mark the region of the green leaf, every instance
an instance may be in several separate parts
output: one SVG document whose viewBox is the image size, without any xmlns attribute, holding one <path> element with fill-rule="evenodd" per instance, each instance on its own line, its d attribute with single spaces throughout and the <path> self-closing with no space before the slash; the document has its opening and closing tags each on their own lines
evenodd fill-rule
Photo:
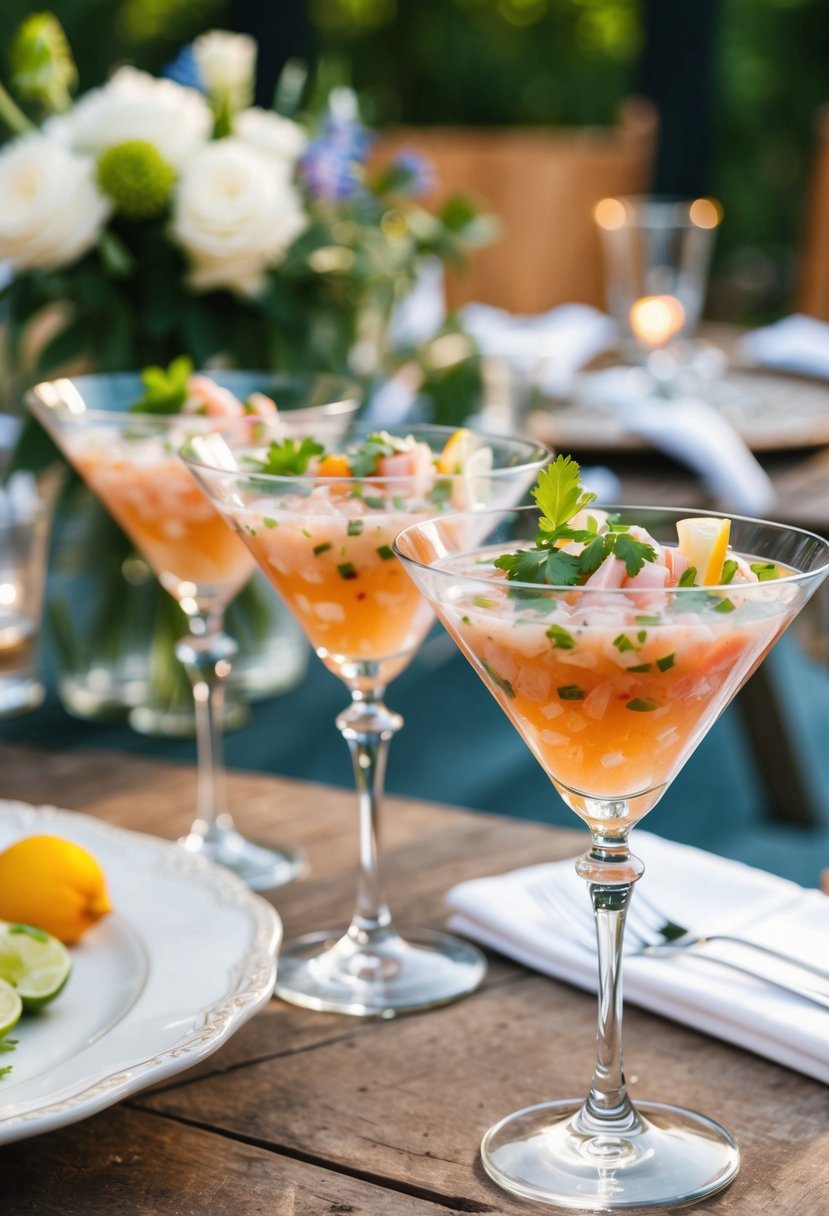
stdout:
<svg viewBox="0 0 829 1216">
<path fill-rule="evenodd" d="M 502 555 L 494 560 L 494 566 L 506 572 L 508 579 L 526 583 L 543 582 L 547 558 L 547 549 L 537 550 L 520 550 L 513 553 Z"/>
<path fill-rule="evenodd" d="M 580 466 L 569 456 L 559 455 L 554 462 L 539 473 L 537 485 L 533 491 L 533 496 L 543 515 L 540 525 L 542 532 L 555 532 L 569 522 L 572 517 L 595 500 L 595 494 L 584 492 L 581 485 Z"/>
<path fill-rule="evenodd" d="M 670 653 L 656 660 L 657 668 L 663 673 L 675 666 L 676 659 L 675 652 Z"/>
<path fill-rule="evenodd" d="M 636 540 L 627 533 L 623 532 L 618 532 L 613 535 L 612 550 L 616 557 L 624 562 L 628 577 L 634 577 L 642 568 L 646 561 L 655 563 L 657 555 L 655 549 L 650 544 Z"/>
<path fill-rule="evenodd" d="M 593 573 L 601 564 L 609 554 L 611 546 L 611 538 L 607 536 L 596 535 L 587 543 L 579 556 L 579 562 L 582 572 L 586 575 Z"/>
<path fill-rule="evenodd" d="M 547 553 L 547 558 L 545 566 L 545 581 L 549 584 L 555 586 L 573 586 L 578 582 L 581 573 L 578 557 L 556 549 L 549 549 Z"/>
<path fill-rule="evenodd" d="M 293 438 L 289 437 L 281 441 L 272 441 L 265 458 L 251 462 L 258 472 L 276 476 L 300 475 L 305 472 L 311 459 L 315 456 L 321 455 L 324 451 L 324 446 L 307 437 L 298 444 Z"/>
<path fill-rule="evenodd" d="M 141 374 L 141 380 L 144 387 L 144 395 L 130 407 L 130 412 L 165 415 L 179 413 L 188 396 L 188 380 L 193 371 L 193 363 L 189 357 L 183 355 L 176 358 L 165 368 L 153 365 L 146 367 Z"/>
<path fill-rule="evenodd" d="M 692 566 L 684 571 L 679 580 L 678 587 L 691 587 L 696 586 L 697 568 Z"/>
<path fill-rule="evenodd" d="M 575 648 L 575 641 L 572 635 L 562 627 L 557 625 L 553 625 L 546 631 L 546 635 L 551 641 L 554 648 L 569 650 Z"/>
<path fill-rule="evenodd" d="M 628 651 L 635 651 L 636 647 L 632 641 L 624 634 L 619 634 L 613 641 L 614 647 L 621 653 Z"/>
</svg>

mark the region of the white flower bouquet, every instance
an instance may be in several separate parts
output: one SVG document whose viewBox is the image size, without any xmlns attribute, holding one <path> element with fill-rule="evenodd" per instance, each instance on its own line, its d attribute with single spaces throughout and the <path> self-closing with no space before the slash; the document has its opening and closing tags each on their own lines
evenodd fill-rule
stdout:
<svg viewBox="0 0 829 1216">
<path fill-rule="evenodd" d="M 197 365 L 219 360 L 236 366 L 374 371 L 382 360 L 385 329 L 395 303 L 408 292 L 425 257 L 457 258 L 487 235 L 486 226 L 467 203 L 455 199 L 437 216 L 414 202 L 426 179 L 424 165 L 412 154 L 370 173 L 366 162 L 372 138 L 359 121 L 353 93 L 336 89 L 317 119 L 291 117 L 251 105 L 257 46 L 248 36 L 215 31 L 200 36 L 161 79 L 124 65 L 103 85 L 73 100 L 77 70 L 57 19 L 43 12 L 24 21 L 11 49 L 9 88 L 0 85 L 0 115 L 11 135 L 0 151 L 0 259 L 8 268 L 6 328 L 14 361 L 23 332 L 42 309 L 60 303 L 50 337 L 39 350 L 35 372 L 40 375 L 80 360 L 104 372 L 166 362 L 185 351 Z"/>
</svg>

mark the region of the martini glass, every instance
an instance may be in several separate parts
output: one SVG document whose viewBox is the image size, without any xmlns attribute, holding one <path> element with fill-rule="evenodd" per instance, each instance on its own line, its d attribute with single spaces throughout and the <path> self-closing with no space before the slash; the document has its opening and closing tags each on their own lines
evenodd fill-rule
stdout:
<svg viewBox="0 0 829 1216">
<path fill-rule="evenodd" d="M 588 825 L 593 841 L 575 867 L 588 884 L 597 928 L 599 1012 L 595 1069 L 587 1100 L 551 1101 L 510 1114 L 486 1133 L 482 1145 L 482 1162 L 493 1180 L 516 1195 L 567 1208 L 603 1211 L 636 1207 L 663 1207 L 695 1201 L 728 1185 L 739 1168 L 739 1152 L 730 1134 L 712 1119 L 688 1110 L 652 1102 L 633 1105 L 626 1091 L 622 1058 L 622 944 L 625 918 L 633 887 L 645 868 L 629 849 L 630 829 L 657 803 L 698 743 L 829 571 L 829 543 L 806 532 L 749 519 L 732 519 L 731 546 L 766 573 L 785 576 L 713 588 L 567 588 L 507 581 L 490 562 L 498 554 L 534 546 L 539 512 L 535 508 L 489 514 L 490 534 L 485 547 L 468 546 L 462 532 L 440 519 L 413 525 L 398 537 L 395 548 L 413 579 L 547 773 L 564 800 Z M 676 544 L 676 521 L 689 512 L 621 507 L 621 522 L 642 524 L 659 543 Z"/>
<path fill-rule="evenodd" d="M 383 703 L 386 686 L 408 665 L 433 621 L 431 610 L 407 577 L 391 549 L 396 533 L 405 525 L 443 510 L 472 539 L 477 533 L 477 507 L 517 502 L 550 455 L 544 448 L 524 440 L 464 433 L 468 449 L 460 471 L 441 472 L 429 453 L 441 454 L 453 433 L 448 427 L 409 427 L 425 458 L 415 469 L 404 452 L 392 476 L 282 477 L 252 472 L 248 459 L 263 449 L 268 435 L 260 433 L 256 449 L 244 433 L 238 441 L 229 433 L 191 439 L 181 454 L 216 506 L 235 527 L 298 620 L 323 663 L 346 684 L 352 702 L 336 721 L 352 755 L 359 802 L 360 878 L 351 924 L 314 933 L 287 944 L 280 955 L 276 993 L 287 1001 L 318 1010 L 384 1016 L 446 1003 L 477 987 L 485 973 L 485 960 L 476 948 L 446 934 L 419 929 L 399 934 L 382 890 L 379 866 L 379 816 L 388 744 L 404 722 Z M 356 442 L 372 429 L 356 427 L 349 436 Z"/>
<path fill-rule="evenodd" d="M 174 648 L 192 683 L 196 722 L 197 774 L 196 819 L 181 842 L 189 851 L 202 854 L 234 870 L 255 890 L 271 889 L 294 879 L 304 866 L 300 854 L 250 841 L 237 830 L 227 807 L 221 745 L 224 690 L 237 646 L 224 630 L 224 610 L 256 570 L 252 555 L 220 518 L 176 454 L 187 436 L 222 424 L 216 416 L 130 413 L 130 405 L 142 397 L 144 389 L 138 373 L 84 376 L 39 383 L 26 395 L 29 407 L 149 564 L 163 586 L 187 615 L 189 631 Z M 278 429 L 314 424 L 339 434 L 360 403 L 353 383 L 328 375 L 279 376 L 265 372 L 224 372 L 210 377 L 243 401 L 258 390 L 279 402 Z"/>
</svg>

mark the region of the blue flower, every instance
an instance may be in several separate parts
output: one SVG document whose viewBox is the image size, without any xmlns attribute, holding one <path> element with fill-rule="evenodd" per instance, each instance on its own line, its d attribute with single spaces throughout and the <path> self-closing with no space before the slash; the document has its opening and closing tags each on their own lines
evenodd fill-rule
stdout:
<svg viewBox="0 0 829 1216">
<path fill-rule="evenodd" d="M 400 181 L 402 190 L 413 198 L 418 198 L 429 194 L 436 184 L 436 177 L 434 164 L 414 149 L 404 149 L 392 160 L 392 168 L 395 172 L 395 179 Z"/>
<path fill-rule="evenodd" d="M 181 49 L 174 60 L 162 69 L 161 75 L 183 86 L 195 88 L 204 94 L 205 90 L 200 78 L 197 62 L 191 42 Z"/>
<path fill-rule="evenodd" d="M 308 145 L 300 165 L 301 175 L 311 196 L 318 201 L 341 201 L 362 193 L 363 167 L 374 136 L 355 118 L 329 111 L 324 121 L 321 134 Z"/>
</svg>

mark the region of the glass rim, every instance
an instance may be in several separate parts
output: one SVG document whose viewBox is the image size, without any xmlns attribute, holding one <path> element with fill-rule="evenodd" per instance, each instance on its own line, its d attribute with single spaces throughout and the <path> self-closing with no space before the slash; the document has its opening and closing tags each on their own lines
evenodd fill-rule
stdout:
<svg viewBox="0 0 829 1216">
<path fill-rule="evenodd" d="M 130 381 L 141 382 L 141 371 L 119 372 L 85 373 L 77 376 L 48 378 L 31 385 L 25 392 L 26 403 L 36 414 L 39 408 L 47 409 L 51 415 L 62 419 L 87 420 L 110 423 L 127 417 L 134 422 L 148 421 L 163 424 L 178 419 L 206 419 L 213 422 L 213 429 L 218 430 L 228 423 L 239 422 L 254 414 L 224 417 L 215 415 L 132 411 L 128 408 L 112 409 L 98 408 L 73 411 L 66 402 L 58 399 L 49 404 L 41 391 L 48 386 L 59 391 L 58 386 L 69 385 L 80 394 L 85 384 L 101 384 L 107 381 L 125 388 Z M 287 417 L 312 412 L 319 417 L 335 417 L 357 411 L 364 392 L 353 378 L 334 372 L 275 372 L 264 369 L 194 369 L 192 374 L 210 378 L 220 387 L 232 388 L 232 382 L 243 377 L 259 378 L 274 385 L 291 383 L 306 384 L 329 381 L 339 386 L 340 391 L 332 395 L 332 399 L 316 404 L 277 408 L 277 418 L 281 412 Z"/>
<path fill-rule="evenodd" d="M 761 518 L 736 514 L 727 515 L 708 509 L 636 504 L 596 504 L 587 508 L 613 512 L 664 514 L 678 519 L 704 517 L 719 519 L 727 518 L 732 522 L 760 525 L 782 534 L 790 534 L 818 542 L 824 549 L 823 563 L 812 571 L 798 571 L 773 580 L 775 586 L 799 584 L 829 572 L 829 540 L 810 530 Z M 699 594 L 700 591 L 751 594 L 753 588 L 766 586 L 765 582 L 663 587 L 623 587 L 607 588 L 539 583 L 508 580 L 509 589 L 532 591 L 538 597 L 549 593 L 590 594 L 619 597 Z M 475 573 L 459 574 L 405 553 L 399 547 L 400 540 L 410 533 L 458 518 L 457 514 L 436 516 L 410 524 L 399 532 L 392 545 L 395 555 L 406 563 L 444 578 L 462 579 L 492 588 L 492 579 Z M 478 521 L 486 516 L 506 518 L 513 515 L 538 514 L 538 507 L 528 506 L 508 507 L 461 513 L 475 516 Z M 478 545 L 449 556 L 454 557 L 479 551 L 482 546 Z M 504 553 L 516 551 L 519 545 L 504 549 Z"/>
<path fill-rule="evenodd" d="M 254 477 L 259 481 L 310 487 L 325 485 L 340 486 L 368 483 L 378 486 L 421 480 L 427 473 L 375 475 L 328 477 L 270 473 L 263 471 L 226 468 L 220 465 L 210 463 L 187 452 L 191 440 L 187 440 L 179 451 L 180 458 L 191 468 L 236 479 L 248 479 Z M 473 435 L 487 443 L 507 443 L 537 453 L 537 457 L 518 464 L 490 468 L 479 472 L 439 473 L 439 479 L 451 481 L 473 479 L 503 478 L 543 467 L 555 454 L 546 444 L 517 435 L 498 434 L 470 428 Z M 413 423 L 401 429 L 406 435 L 435 434 L 449 438 L 461 428 L 443 424 Z M 209 431 L 197 437 L 202 440 L 211 436 Z M 384 429 L 378 427 L 367 431 L 371 433 Z M 371 428 L 371 424 L 366 421 L 364 426 Z M 261 419 L 267 425 L 269 419 Z"/>
</svg>

